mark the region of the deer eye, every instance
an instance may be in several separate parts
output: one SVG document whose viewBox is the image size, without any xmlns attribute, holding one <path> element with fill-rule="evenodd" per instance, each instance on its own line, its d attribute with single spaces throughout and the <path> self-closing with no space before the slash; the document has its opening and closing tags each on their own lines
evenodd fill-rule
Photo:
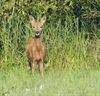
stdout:
<svg viewBox="0 0 100 96">
<path fill-rule="evenodd" d="M 35 29 L 35 26 L 32 26 L 33 29 Z"/>
</svg>

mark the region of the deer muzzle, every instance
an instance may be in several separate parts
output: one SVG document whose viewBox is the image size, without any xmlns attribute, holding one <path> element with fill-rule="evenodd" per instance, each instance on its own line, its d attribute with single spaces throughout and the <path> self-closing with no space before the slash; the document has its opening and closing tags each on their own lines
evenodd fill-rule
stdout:
<svg viewBox="0 0 100 96">
<path fill-rule="evenodd" d="M 39 38 L 41 34 L 41 32 L 37 31 L 35 33 L 35 37 Z"/>
</svg>

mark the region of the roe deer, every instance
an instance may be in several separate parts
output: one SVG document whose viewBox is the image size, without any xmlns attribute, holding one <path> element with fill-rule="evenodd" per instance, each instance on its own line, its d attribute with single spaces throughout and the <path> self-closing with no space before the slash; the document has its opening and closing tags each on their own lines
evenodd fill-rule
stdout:
<svg viewBox="0 0 100 96">
<path fill-rule="evenodd" d="M 39 63 L 40 68 L 40 72 L 43 77 L 44 67 L 44 62 L 45 52 L 45 48 L 40 38 L 42 27 L 46 20 L 46 16 L 43 16 L 40 21 L 36 21 L 33 16 L 29 16 L 30 21 L 34 32 L 35 32 L 35 37 L 31 38 L 28 42 L 26 48 L 26 52 L 29 64 L 32 71 L 32 73 L 34 73 L 35 67 L 36 62 L 38 65 Z"/>
</svg>

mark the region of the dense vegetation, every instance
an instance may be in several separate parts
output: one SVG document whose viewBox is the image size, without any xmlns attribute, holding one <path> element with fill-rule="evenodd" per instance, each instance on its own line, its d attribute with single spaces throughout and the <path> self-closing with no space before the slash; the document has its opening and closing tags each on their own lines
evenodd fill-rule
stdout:
<svg viewBox="0 0 100 96">
<path fill-rule="evenodd" d="M 6 69 L 16 67 L 22 67 L 22 68 L 27 66 L 27 60 L 25 52 L 25 46 L 28 39 L 30 37 L 34 36 L 34 34 L 32 31 L 29 20 L 29 15 L 33 15 L 36 19 L 38 19 L 42 17 L 42 15 L 46 15 L 47 17 L 47 21 L 43 29 L 42 37 L 47 49 L 47 54 L 45 62 L 46 68 L 47 69 L 63 68 L 67 68 L 78 69 L 83 67 L 87 69 L 91 68 L 95 68 L 99 69 L 100 63 L 100 39 L 99 41 L 100 33 L 100 0 L 0 0 L 0 69 Z"/>
</svg>

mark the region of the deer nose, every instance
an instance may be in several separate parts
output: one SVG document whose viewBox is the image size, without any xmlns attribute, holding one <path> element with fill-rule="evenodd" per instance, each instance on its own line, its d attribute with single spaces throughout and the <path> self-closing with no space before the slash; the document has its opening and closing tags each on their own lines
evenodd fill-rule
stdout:
<svg viewBox="0 0 100 96">
<path fill-rule="evenodd" d="M 37 33 L 35 34 L 40 35 L 40 32 L 38 31 L 35 32 Z"/>
<path fill-rule="evenodd" d="M 38 37 L 41 35 L 39 31 L 36 31 L 35 36 Z"/>
</svg>

